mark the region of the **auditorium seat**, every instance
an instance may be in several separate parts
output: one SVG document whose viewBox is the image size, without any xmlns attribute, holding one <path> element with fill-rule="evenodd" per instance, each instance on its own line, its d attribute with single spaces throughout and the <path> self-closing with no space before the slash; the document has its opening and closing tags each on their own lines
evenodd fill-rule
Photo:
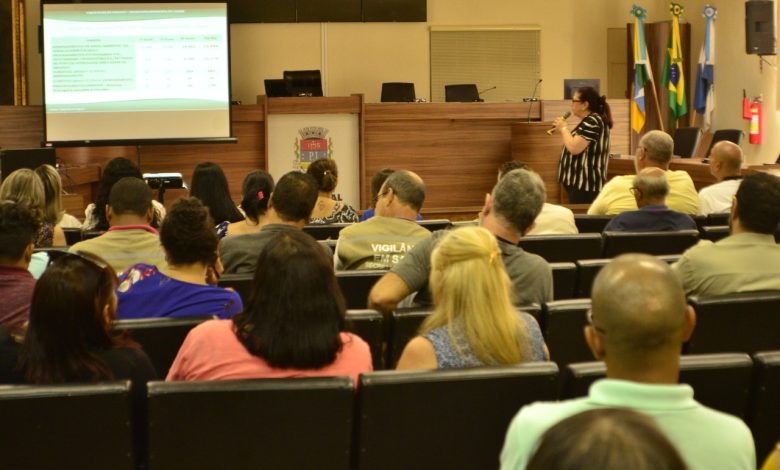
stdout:
<svg viewBox="0 0 780 470">
<path fill-rule="evenodd" d="M 594 258 L 602 258 L 602 238 L 601 234 L 589 233 L 575 235 L 534 235 L 521 238 L 519 245 L 523 250 L 540 255 L 549 262 L 574 262 L 579 259 Z"/>
<path fill-rule="evenodd" d="M 707 214 L 706 219 L 706 225 L 711 226 L 729 226 L 730 214 L 731 213 L 727 212 L 725 213 L 715 213 Z"/>
<path fill-rule="evenodd" d="M 248 305 L 249 297 L 252 291 L 252 286 L 254 274 L 250 273 L 231 273 L 229 274 L 223 274 L 218 281 L 218 286 L 220 287 L 232 289 L 238 293 L 242 300 L 244 306 Z"/>
<path fill-rule="evenodd" d="M 696 354 L 718 352 L 743 352 L 751 354 L 759 351 L 780 350 L 780 291 L 738 293 L 709 297 L 692 296 L 687 301 L 695 309 L 697 318 L 696 327 L 686 349 L 689 354 Z"/>
<path fill-rule="evenodd" d="M 336 271 L 336 278 L 346 302 L 348 309 L 365 309 L 367 306 L 368 295 L 374 284 L 388 271 L 384 270 L 354 270 L 352 271 Z"/>
<path fill-rule="evenodd" d="M 576 262 L 577 268 L 577 278 L 574 296 L 576 298 L 590 298 L 592 285 L 598 272 L 612 260 L 611 258 L 601 258 L 599 259 L 593 259 L 579 260 Z M 660 255 L 655 258 L 666 262 L 671 265 L 679 259 L 681 255 Z"/>
<path fill-rule="evenodd" d="M 353 389 L 352 379 L 346 377 L 321 378 L 267 379 L 232 381 L 173 382 L 149 382 L 148 390 L 149 469 L 232 469 L 265 468 L 281 470 L 322 468 L 346 470 L 350 468 L 350 448 L 352 425 Z"/>
<path fill-rule="evenodd" d="M 601 233 L 612 218 L 614 216 L 600 215 L 575 214 L 574 219 L 579 233 Z"/>
<path fill-rule="evenodd" d="M 191 329 L 205 321 L 217 317 L 209 316 L 178 318 L 171 318 L 167 317 L 123 320 L 118 320 L 114 322 L 113 328 L 116 333 L 128 332 L 133 339 L 138 342 L 149 357 L 160 379 L 165 378 L 176 356 L 183 341 Z"/>
<path fill-rule="evenodd" d="M 452 222 L 447 219 L 432 219 L 428 220 L 424 220 L 418 221 L 418 224 L 431 232 L 438 230 L 448 229 L 452 227 Z"/>
<path fill-rule="evenodd" d="M 753 368 L 753 363 L 750 357 L 743 353 L 722 353 L 685 356 L 680 357 L 680 377 L 679 382 L 689 384 L 694 390 L 694 399 L 709 407 L 745 419 L 749 401 L 749 393 Z M 590 385 L 598 379 L 606 377 L 606 367 L 603 361 L 570 364 L 561 370 L 561 399 L 568 399 L 587 395 Z"/>
<path fill-rule="evenodd" d="M 342 228 L 352 225 L 352 223 L 334 223 L 330 224 L 325 224 L 305 225 L 302 230 L 318 240 L 337 240 L 340 232 Z"/>
<path fill-rule="evenodd" d="M 562 368 L 567 364 L 592 360 L 593 356 L 585 341 L 583 330 L 588 323 L 587 312 L 591 306 L 591 299 L 571 299 L 543 303 L 542 308 L 542 320 L 541 324 L 546 342 L 550 352 L 551 360 L 557 363 Z"/>
<path fill-rule="evenodd" d="M 68 247 L 43 247 L 39 248 L 34 248 L 33 253 L 46 253 L 49 259 L 49 264 L 51 263 L 60 257 L 68 253 Z"/>
<path fill-rule="evenodd" d="M 556 399 L 557 367 L 548 361 L 514 366 L 404 372 L 384 371 L 361 375 L 358 395 L 356 441 L 353 445 L 357 469 L 472 469 L 495 468 L 509 422 L 521 407 L 536 401 Z"/>
<path fill-rule="evenodd" d="M 81 232 L 81 239 L 84 240 L 88 240 L 99 236 L 106 232 L 105 231 L 99 230 L 87 230 Z"/>
<path fill-rule="evenodd" d="M 730 232 L 729 226 L 702 226 L 701 231 L 700 238 L 714 242 L 715 242 L 729 236 Z"/>
<path fill-rule="evenodd" d="M 767 455 L 774 447 L 776 442 L 780 441 L 780 385 L 780 350 L 765 352 L 761 352 L 754 355 L 754 377 L 752 389 L 751 404 L 748 421 L 753 434 L 756 446 L 756 454 L 760 460 Z"/>
<path fill-rule="evenodd" d="M 562 262 L 558 263 L 550 263 L 550 267 L 552 268 L 553 282 L 553 299 L 556 300 L 569 299 L 574 297 L 577 274 L 577 266 L 571 262 Z"/>
<path fill-rule="evenodd" d="M 133 435 L 131 427 L 131 412 L 130 381 L 118 381 L 98 384 L 72 385 L 0 386 L 0 414 L 5 422 L 3 436 L 0 440 L 1 468 L 8 469 L 134 469 L 133 454 Z"/>
<path fill-rule="evenodd" d="M 681 231 L 657 232 L 603 232 L 604 248 L 603 257 L 612 258 L 625 253 L 644 253 L 654 255 L 679 254 L 698 242 L 699 236 L 698 230 L 683 230 Z"/>
<path fill-rule="evenodd" d="M 407 308 L 400 308 L 393 311 L 388 329 L 388 337 L 386 350 L 385 367 L 388 369 L 394 369 L 405 346 L 411 339 L 417 335 L 419 328 L 422 323 L 432 312 L 433 307 L 409 307 Z"/>
<path fill-rule="evenodd" d="M 360 309 L 346 311 L 346 330 L 362 338 L 369 346 L 371 350 L 373 366 L 375 370 L 383 369 L 383 352 L 384 332 L 383 317 L 379 312 L 369 309 Z"/>
<path fill-rule="evenodd" d="M 80 228 L 67 228 L 63 227 L 62 229 L 64 233 L 67 245 L 70 246 L 82 241 L 82 232 Z"/>
</svg>

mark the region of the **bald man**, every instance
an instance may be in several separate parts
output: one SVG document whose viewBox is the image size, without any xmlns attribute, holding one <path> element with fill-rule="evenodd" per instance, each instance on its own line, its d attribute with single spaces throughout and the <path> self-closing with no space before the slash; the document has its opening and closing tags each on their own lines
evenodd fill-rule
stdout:
<svg viewBox="0 0 780 470">
<path fill-rule="evenodd" d="M 591 324 L 585 327 L 585 340 L 596 358 L 605 362 L 608 377 L 593 383 L 587 397 L 552 403 L 537 403 L 523 407 L 510 424 L 501 455 L 501 470 L 524 469 L 545 430 L 571 415 L 595 408 L 620 407 L 630 408 L 652 417 L 677 448 L 690 469 L 755 469 L 755 455 L 753 439 L 747 426 L 738 418 L 707 408 L 694 400 L 692 387 L 678 383 L 681 345 L 691 336 L 695 323 L 695 312 L 688 306 L 680 283 L 667 264 L 647 255 L 630 254 L 617 257 L 598 274 L 593 286 Z"/>
<path fill-rule="evenodd" d="M 631 191 L 639 208 L 635 211 L 627 211 L 613 217 L 603 231 L 614 231 L 637 232 L 691 230 L 697 230 L 696 222 L 688 215 L 670 209 L 666 204 L 666 198 L 669 192 L 669 187 L 665 171 L 656 167 L 648 167 L 643 169 L 634 177 Z"/>
<path fill-rule="evenodd" d="M 700 206 L 699 213 L 705 215 L 712 213 L 727 213 L 731 210 L 732 200 L 741 182 L 741 169 L 743 162 L 743 151 L 737 144 L 727 141 L 720 141 L 715 144 L 711 150 L 709 157 L 710 172 L 718 182 L 702 189 L 699 193 Z"/>
</svg>

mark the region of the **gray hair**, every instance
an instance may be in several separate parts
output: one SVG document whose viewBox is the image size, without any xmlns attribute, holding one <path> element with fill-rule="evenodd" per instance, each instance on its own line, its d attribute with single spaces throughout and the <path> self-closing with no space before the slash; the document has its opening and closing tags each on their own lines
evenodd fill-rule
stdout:
<svg viewBox="0 0 780 470">
<path fill-rule="evenodd" d="M 508 172 L 495 186 L 492 193 L 493 204 L 495 215 L 507 223 L 511 228 L 519 233 L 525 232 L 532 224 L 540 212 L 546 198 L 545 186 L 540 176 L 536 173 L 529 170 L 519 169 Z"/>
<path fill-rule="evenodd" d="M 633 178 L 633 186 L 640 191 L 645 199 L 651 199 L 653 200 L 665 198 L 669 192 L 669 185 L 665 173 L 661 170 L 657 170 L 661 173 L 651 173 L 643 170 Z"/>
<path fill-rule="evenodd" d="M 388 188 L 393 189 L 396 195 L 402 203 L 419 212 L 422 206 L 426 196 L 426 188 L 424 183 L 420 177 L 413 173 L 406 170 L 399 170 L 394 172 L 388 177 L 383 186 L 385 192 Z"/>
<path fill-rule="evenodd" d="M 658 130 L 653 130 L 646 133 L 639 141 L 638 146 L 645 149 L 645 154 L 647 158 L 659 164 L 666 165 L 670 162 L 674 149 L 674 143 L 672 137 L 666 133 Z"/>
</svg>

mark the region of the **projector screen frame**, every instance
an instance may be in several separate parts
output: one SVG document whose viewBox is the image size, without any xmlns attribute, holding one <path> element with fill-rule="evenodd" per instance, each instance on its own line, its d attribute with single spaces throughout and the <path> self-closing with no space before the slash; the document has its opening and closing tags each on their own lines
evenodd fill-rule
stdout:
<svg viewBox="0 0 780 470">
<path fill-rule="evenodd" d="M 167 1 L 163 3 L 140 2 L 136 3 L 121 3 L 113 2 L 66 4 L 55 1 L 49 2 L 42 0 L 40 6 L 41 24 L 39 33 L 41 54 L 46 54 L 44 42 L 45 33 L 44 28 L 44 9 L 51 4 L 60 7 L 71 5 L 98 9 L 102 7 L 123 10 L 127 10 L 129 5 L 147 5 L 151 8 L 157 9 L 190 7 L 201 8 L 205 6 L 217 6 L 225 10 L 224 36 L 225 52 L 224 58 L 225 64 L 224 75 L 219 75 L 224 78 L 227 95 L 227 105 L 218 109 L 224 111 L 225 116 L 220 119 L 222 128 L 226 130 L 227 135 L 187 136 L 172 135 L 168 137 L 149 137 L 142 135 L 137 137 L 103 138 L 55 139 L 50 138 L 49 125 L 49 117 L 47 111 L 47 90 L 46 59 L 41 60 L 43 107 L 42 105 L 44 139 L 41 147 L 78 147 L 101 146 L 136 146 L 145 145 L 210 144 L 238 143 L 238 139 L 233 136 L 232 117 L 232 102 L 231 69 L 229 9 L 229 4 L 226 0 L 209 2 L 199 2 Z"/>
</svg>

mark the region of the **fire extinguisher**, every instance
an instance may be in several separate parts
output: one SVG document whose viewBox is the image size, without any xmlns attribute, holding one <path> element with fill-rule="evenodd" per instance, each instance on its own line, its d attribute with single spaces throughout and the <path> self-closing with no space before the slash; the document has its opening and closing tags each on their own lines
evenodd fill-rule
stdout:
<svg viewBox="0 0 780 470">
<path fill-rule="evenodd" d="M 761 97 L 757 97 L 752 102 L 750 106 L 750 121 L 749 142 L 752 144 L 761 144 L 763 137 L 763 119 L 762 102 Z"/>
</svg>

